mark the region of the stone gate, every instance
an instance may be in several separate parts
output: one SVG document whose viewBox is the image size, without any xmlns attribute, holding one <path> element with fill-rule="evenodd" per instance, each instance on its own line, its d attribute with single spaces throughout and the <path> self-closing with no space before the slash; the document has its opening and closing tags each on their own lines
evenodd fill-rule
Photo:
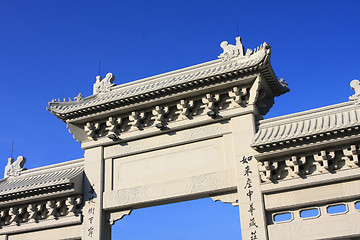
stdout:
<svg viewBox="0 0 360 240">
<path fill-rule="evenodd" d="M 67 125 L 68 130 L 81 145 L 85 152 L 83 159 L 28 170 L 24 168 L 25 158 L 9 159 L 4 178 L 0 182 L 0 239 L 66 239 L 111 239 L 111 225 L 136 209 L 188 200 L 210 197 L 215 201 L 220 201 L 238 206 L 241 219 L 242 240 L 267 239 L 360 239 L 360 205 L 359 130 L 360 122 L 359 81 L 355 80 L 350 84 L 355 93 L 347 102 L 299 113 L 263 120 L 263 116 L 268 112 L 274 103 L 274 98 L 289 91 L 286 82 L 275 75 L 270 63 L 271 48 L 266 42 L 255 49 L 244 49 L 239 36 L 234 46 L 225 41 L 221 43 L 223 51 L 216 60 L 116 86 L 113 74 L 109 73 L 103 78 L 98 75 L 93 86 L 93 96 L 83 97 L 81 93 L 73 99 L 50 101 L 48 110 Z"/>
</svg>

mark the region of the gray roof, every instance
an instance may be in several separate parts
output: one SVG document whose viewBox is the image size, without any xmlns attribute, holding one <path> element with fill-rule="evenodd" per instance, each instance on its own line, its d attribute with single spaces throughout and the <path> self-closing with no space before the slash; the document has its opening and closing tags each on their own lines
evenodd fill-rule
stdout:
<svg viewBox="0 0 360 240">
<path fill-rule="evenodd" d="M 84 169 L 83 164 L 83 159 L 81 159 L 72 161 L 29 170 L 24 170 L 20 176 L 3 178 L 0 182 L 0 201 L 3 205 L 4 202 L 16 202 L 31 198 L 37 199 L 46 196 L 51 196 L 51 198 L 66 195 L 81 194 L 82 192 L 83 173 Z"/>
<path fill-rule="evenodd" d="M 356 104 L 353 102 L 346 102 L 344 103 L 338 104 L 289 115 L 283 116 L 261 121 L 259 123 L 259 129 L 256 134 L 252 145 L 255 149 L 285 145 L 298 141 L 310 140 L 315 138 L 319 138 L 330 135 L 358 130 L 360 125 L 360 105 Z"/>
<path fill-rule="evenodd" d="M 93 112 L 116 107 L 128 105 L 135 101 L 157 97 L 162 94 L 169 94 L 175 91 L 183 91 L 197 85 L 209 82 L 214 82 L 219 79 L 240 74 L 247 73 L 254 71 L 261 71 L 274 95 L 278 96 L 288 91 L 288 88 L 280 83 L 274 73 L 270 65 L 270 46 L 265 42 L 251 55 L 239 58 L 235 58 L 227 61 L 216 60 L 174 71 L 158 75 L 118 86 L 112 87 L 110 92 L 95 95 L 85 98 L 81 101 L 59 102 L 50 102 L 47 109 L 59 118 L 63 120 L 69 119 L 81 114 L 89 114 Z"/>
</svg>

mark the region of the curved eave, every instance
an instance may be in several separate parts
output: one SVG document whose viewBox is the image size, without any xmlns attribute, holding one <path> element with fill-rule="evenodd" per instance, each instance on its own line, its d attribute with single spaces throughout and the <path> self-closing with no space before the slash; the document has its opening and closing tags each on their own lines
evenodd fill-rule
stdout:
<svg viewBox="0 0 360 240">
<path fill-rule="evenodd" d="M 254 72 L 261 72 L 275 97 L 289 91 L 287 87 L 280 84 L 271 66 L 270 61 L 271 50 L 269 45 L 263 44 L 259 51 L 249 57 L 241 59 L 236 58 L 226 62 L 222 62 L 218 60 L 184 69 L 152 77 L 148 79 L 139 80 L 129 85 L 127 84 L 114 87 L 110 92 L 89 97 L 80 102 L 57 102 L 49 103 L 47 110 L 63 121 L 75 118 L 80 115 L 84 116 L 105 110 L 119 108 L 130 105 L 137 102 L 150 101 L 165 95 L 169 95 L 205 85 L 213 84 L 224 79 L 253 73 Z"/>
<path fill-rule="evenodd" d="M 24 174 L 16 177 L 10 177 L 3 179 L 0 183 L 0 203 L 2 207 L 11 204 L 19 204 L 28 201 L 34 201 L 50 199 L 72 195 L 82 194 L 83 176 L 83 167 L 76 162 L 77 166 L 71 166 L 67 168 L 60 167 L 60 169 L 51 169 L 36 171 L 37 169 L 28 172 L 24 171 Z"/>
<path fill-rule="evenodd" d="M 360 126 L 360 112 L 358 106 L 350 102 L 349 102 L 339 104 L 303 112 L 266 120 L 261 123 L 258 131 L 255 136 L 251 146 L 256 150 L 263 151 L 285 148 L 291 146 L 311 143 L 312 142 L 318 142 L 322 140 L 327 141 L 331 139 L 342 138 L 358 134 Z"/>
</svg>

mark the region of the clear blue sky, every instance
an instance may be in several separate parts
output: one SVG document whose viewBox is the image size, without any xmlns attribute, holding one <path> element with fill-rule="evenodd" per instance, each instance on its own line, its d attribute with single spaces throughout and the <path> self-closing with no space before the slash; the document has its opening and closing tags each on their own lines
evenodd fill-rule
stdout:
<svg viewBox="0 0 360 240">
<path fill-rule="evenodd" d="M 170 1 L 116 1 L 62 0 L 30 1 L 0 0 L 0 74 L 1 79 L 0 110 L 1 117 L 0 146 L 0 159 L 4 167 L 11 151 L 11 140 L 15 141 L 14 156 L 23 155 L 28 159 L 26 168 L 33 168 L 83 157 L 83 151 L 68 132 L 65 125 L 44 109 L 52 98 L 74 97 L 81 91 L 85 97 L 91 94 L 100 58 L 102 63 L 101 75 L 111 72 L 116 76 L 115 84 L 119 84 L 216 59 L 222 51 L 219 45 L 224 39 L 234 44 L 237 33 L 236 22 L 245 48 L 255 48 L 265 41 L 272 45 L 272 65 L 277 75 L 284 78 L 289 84 L 291 91 L 275 100 L 275 104 L 266 117 L 273 117 L 346 101 L 353 94 L 349 86 L 351 80 L 360 78 L 360 1 Z M 205 199 L 196 201 L 135 211 L 116 224 L 114 230 L 114 239 L 182 239 L 240 239 L 239 215 L 236 208 Z M 0 164 L 0 172 L 2 176 L 3 168 Z"/>
</svg>

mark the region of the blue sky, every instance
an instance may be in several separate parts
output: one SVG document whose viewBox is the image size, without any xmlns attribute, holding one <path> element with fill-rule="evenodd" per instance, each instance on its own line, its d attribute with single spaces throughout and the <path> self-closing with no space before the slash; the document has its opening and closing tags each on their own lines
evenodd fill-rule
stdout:
<svg viewBox="0 0 360 240">
<path fill-rule="evenodd" d="M 23 155 L 27 157 L 26 168 L 33 168 L 83 157 L 83 152 L 78 144 L 68 132 L 65 125 L 44 109 L 52 98 L 74 97 L 80 92 L 85 96 L 90 95 L 98 70 L 99 58 L 102 62 L 101 75 L 111 72 L 116 76 L 115 84 L 119 84 L 216 59 L 222 51 L 219 45 L 224 39 L 234 44 L 238 26 L 245 48 L 255 48 L 265 41 L 272 46 L 272 65 L 277 75 L 284 78 L 289 84 L 290 92 L 278 98 L 266 118 L 282 115 L 347 101 L 352 92 L 349 86 L 351 80 L 360 78 L 360 1 L 354 1 L 150 1 L 57 1 L 53 0 L 37 1 L 0 0 L 0 67 L 1 79 L 0 109 L 2 130 L 0 134 L 0 157 L 4 167 L 11 151 L 11 140 L 15 141 L 14 156 Z M 115 225 L 114 239 L 215 239 L 220 238 L 239 239 L 239 216 L 236 208 L 206 199 L 182 203 L 135 211 Z"/>
</svg>

